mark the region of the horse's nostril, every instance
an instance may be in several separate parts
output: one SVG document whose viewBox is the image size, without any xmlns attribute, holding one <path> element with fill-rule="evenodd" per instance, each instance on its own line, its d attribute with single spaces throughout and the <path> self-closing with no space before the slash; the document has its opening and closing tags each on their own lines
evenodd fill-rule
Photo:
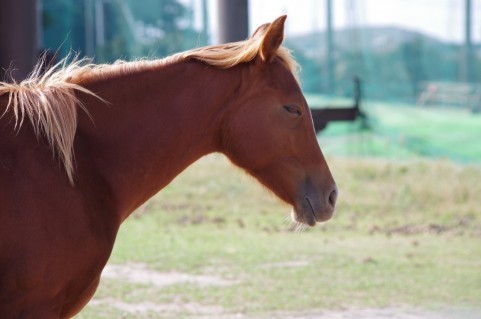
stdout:
<svg viewBox="0 0 481 319">
<path fill-rule="evenodd" d="M 336 186 L 331 192 L 329 195 L 329 202 L 332 207 L 335 207 L 336 202 L 338 194 L 338 191 Z"/>
</svg>

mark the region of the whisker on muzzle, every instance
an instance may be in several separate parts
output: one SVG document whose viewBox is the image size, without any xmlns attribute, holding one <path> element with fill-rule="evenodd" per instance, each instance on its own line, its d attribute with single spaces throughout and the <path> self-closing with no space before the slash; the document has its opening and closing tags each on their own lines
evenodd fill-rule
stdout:
<svg viewBox="0 0 481 319">
<path fill-rule="evenodd" d="M 307 225 L 303 224 L 292 219 L 292 218 L 290 215 L 285 218 L 285 222 L 288 223 L 288 230 L 292 232 L 299 233 L 304 232 L 308 227 Z"/>
<path fill-rule="evenodd" d="M 294 230 L 296 233 L 300 233 L 305 231 L 308 227 L 307 225 L 297 222 L 295 222 Z"/>
</svg>

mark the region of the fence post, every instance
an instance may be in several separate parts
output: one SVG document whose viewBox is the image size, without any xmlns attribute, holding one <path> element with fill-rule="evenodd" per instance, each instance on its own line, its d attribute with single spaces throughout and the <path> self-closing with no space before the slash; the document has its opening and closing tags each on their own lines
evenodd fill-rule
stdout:
<svg viewBox="0 0 481 319">
<path fill-rule="evenodd" d="M 218 0 L 218 20 L 219 30 L 218 32 L 219 36 L 218 43 L 224 43 L 245 40 L 248 36 L 248 0 Z"/>
<path fill-rule="evenodd" d="M 0 78 L 4 78 L 6 70 L 10 70 L 5 80 L 9 80 L 11 76 L 17 81 L 24 79 L 32 70 L 37 60 L 39 47 L 38 31 L 39 27 L 39 9 L 37 0 L 2 0 L 0 12 L 0 38 L 2 43 L 0 46 Z"/>
</svg>

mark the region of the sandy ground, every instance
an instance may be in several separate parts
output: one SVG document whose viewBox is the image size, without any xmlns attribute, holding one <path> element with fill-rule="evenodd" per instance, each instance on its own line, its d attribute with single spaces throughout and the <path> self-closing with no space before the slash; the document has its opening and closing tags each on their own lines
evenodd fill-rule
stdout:
<svg viewBox="0 0 481 319">
<path fill-rule="evenodd" d="M 387 309 L 353 309 L 333 312 L 333 311 L 320 312 L 316 313 L 294 314 L 273 314 L 272 316 L 261 318 L 247 318 L 250 319 L 481 319 L 481 311 L 475 314 L 473 310 L 459 309 L 444 310 L 436 313 L 417 310 L 411 310 L 395 308 L 389 308 Z M 240 319 L 244 317 L 236 317 Z"/>
<path fill-rule="evenodd" d="M 174 315 L 178 313 L 190 313 L 192 319 L 481 319 L 481 309 L 472 309 L 450 308 L 447 305 L 444 309 L 433 312 L 413 309 L 391 308 L 375 309 L 371 308 L 357 309 L 349 309 L 338 311 L 311 311 L 300 313 L 274 313 L 261 317 L 253 317 L 242 314 L 227 314 L 221 306 L 208 306 L 191 303 L 171 304 L 156 304 L 149 302 L 144 302 L 132 304 L 123 302 L 112 298 L 104 299 L 94 299 L 90 303 L 97 306 L 105 305 L 112 306 L 124 312 L 127 318 L 134 318 L 142 313 L 151 312 L 159 314 L 159 319 L 164 314 Z M 134 283 L 150 284 L 154 286 L 161 287 L 179 283 L 187 282 L 199 285 L 229 285 L 237 283 L 216 276 L 196 275 L 174 272 L 163 273 L 152 270 L 143 264 L 130 263 L 122 265 L 107 265 L 103 272 L 102 278 L 119 279 Z"/>
</svg>

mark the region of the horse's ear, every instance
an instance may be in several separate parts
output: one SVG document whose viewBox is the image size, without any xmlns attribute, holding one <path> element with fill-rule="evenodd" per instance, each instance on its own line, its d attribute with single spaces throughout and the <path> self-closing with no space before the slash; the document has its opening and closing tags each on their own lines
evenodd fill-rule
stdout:
<svg viewBox="0 0 481 319">
<path fill-rule="evenodd" d="M 272 23 L 265 23 L 258 27 L 254 33 L 253 34 L 251 38 L 254 39 L 261 39 L 265 34 L 271 24 Z"/>
<path fill-rule="evenodd" d="M 284 37 L 284 26 L 287 16 L 285 15 L 278 18 L 273 22 L 269 26 L 265 32 L 262 40 L 261 45 L 260 51 L 261 57 L 264 61 L 269 62 L 275 57 L 278 49 L 281 45 Z M 262 26 L 255 32 L 257 33 Z"/>
</svg>

